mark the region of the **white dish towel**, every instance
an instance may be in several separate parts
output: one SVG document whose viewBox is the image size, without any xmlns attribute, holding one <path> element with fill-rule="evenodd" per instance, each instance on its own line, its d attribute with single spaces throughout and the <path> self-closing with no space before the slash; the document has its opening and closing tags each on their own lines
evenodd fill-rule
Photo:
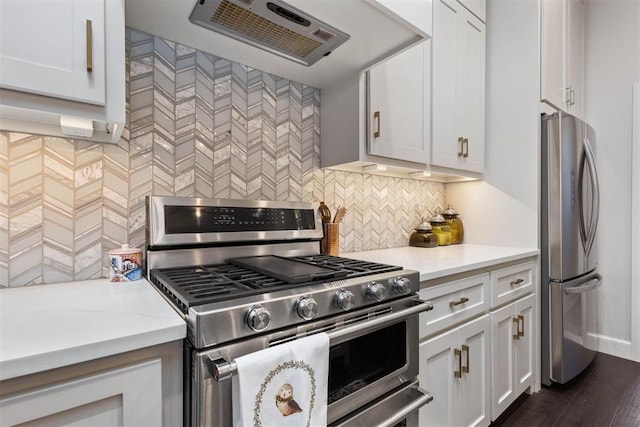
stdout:
<svg viewBox="0 0 640 427">
<path fill-rule="evenodd" d="M 306 427 L 327 426 L 327 394 L 329 351 L 329 339 L 326 333 L 319 333 L 236 358 L 237 374 L 233 376 L 233 408 L 234 426 L 251 427 Z"/>
</svg>

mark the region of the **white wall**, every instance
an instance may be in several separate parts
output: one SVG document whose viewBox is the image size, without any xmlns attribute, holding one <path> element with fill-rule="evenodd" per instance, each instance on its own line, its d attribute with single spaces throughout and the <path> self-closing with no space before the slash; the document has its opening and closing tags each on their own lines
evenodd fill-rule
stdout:
<svg viewBox="0 0 640 427">
<path fill-rule="evenodd" d="M 465 227 L 465 242 L 472 243 L 539 248 L 539 234 L 538 206 L 539 200 L 539 60 L 539 47 L 538 2 L 534 0 L 488 0 L 487 5 L 487 36 L 486 137 L 486 171 L 484 181 L 452 184 L 446 186 L 446 197 L 460 214 Z"/>
<path fill-rule="evenodd" d="M 640 263 L 640 259 L 631 259 L 632 123 L 632 85 L 640 80 L 640 0 L 588 0 L 585 9 L 585 91 L 584 118 L 596 130 L 597 138 L 596 153 L 601 192 L 601 210 L 599 232 L 599 267 L 603 280 L 603 285 L 598 291 L 596 298 L 590 301 L 590 306 L 597 314 L 589 326 L 589 333 L 598 350 L 623 357 L 631 358 L 632 313 L 631 262 Z M 640 310 L 640 303 L 636 294 L 635 311 Z"/>
</svg>

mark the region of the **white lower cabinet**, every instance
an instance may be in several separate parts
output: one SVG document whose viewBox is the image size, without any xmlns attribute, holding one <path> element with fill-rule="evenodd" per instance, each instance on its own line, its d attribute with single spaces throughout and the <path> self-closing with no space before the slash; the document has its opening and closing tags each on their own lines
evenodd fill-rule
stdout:
<svg viewBox="0 0 640 427">
<path fill-rule="evenodd" d="M 67 425 L 140 426 L 160 426 L 162 422 L 161 360 L 159 358 L 95 375 L 83 377 L 0 400 L 0 408 L 3 415 L 0 421 L 0 426 L 9 426 L 26 423 L 30 426 Z"/>
<path fill-rule="evenodd" d="M 492 382 L 491 403 L 493 419 L 503 412 L 517 397 L 533 384 L 534 376 L 533 358 L 535 309 L 535 295 L 529 295 L 495 311 L 491 312 L 491 360 Z"/>
<path fill-rule="evenodd" d="M 434 397 L 434 401 L 420 409 L 419 426 L 485 426 L 490 424 L 490 385 L 489 381 L 490 363 L 490 316 L 486 314 L 478 318 L 425 341 L 420 346 L 420 387 L 430 390 Z"/>
<path fill-rule="evenodd" d="M 535 379 L 537 371 L 534 355 L 537 351 L 535 336 L 537 332 L 536 321 L 536 258 L 528 258 L 521 261 L 508 263 L 455 275 L 449 280 L 445 277 L 421 283 L 420 298 L 432 302 L 434 309 L 420 314 L 419 385 L 435 397 L 432 402 L 419 410 L 420 426 L 454 427 L 459 426 L 487 426 L 494 420 L 522 393 L 539 386 Z"/>
<path fill-rule="evenodd" d="M 104 358 L 10 379 L 0 382 L 0 427 L 17 426 L 152 426 L 165 427 L 182 425 L 182 396 L 182 341 L 177 341 Z"/>
</svg>

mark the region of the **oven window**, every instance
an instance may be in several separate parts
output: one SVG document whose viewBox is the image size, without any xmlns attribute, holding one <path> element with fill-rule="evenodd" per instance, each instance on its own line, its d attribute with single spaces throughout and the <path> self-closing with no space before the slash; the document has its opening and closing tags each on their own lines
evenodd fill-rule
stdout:
<svg viewBox="0 0 640 427">
<path fill-rule="evenodd" d="M 330 347 L 328 403 L 330 404 L 406 366 L 406 322 L 401 322 L 390 326 Z"/>
</svg>

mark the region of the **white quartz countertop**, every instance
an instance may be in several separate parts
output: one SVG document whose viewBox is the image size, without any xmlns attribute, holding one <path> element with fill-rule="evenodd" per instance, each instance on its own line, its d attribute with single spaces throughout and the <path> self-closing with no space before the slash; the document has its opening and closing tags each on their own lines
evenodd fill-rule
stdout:
<svg viewBox="0 0 640 427">
<path fill-rule="evenodd" d="M 420 272 L 420 280 L 424 281 L 454 274 L 463 273 L 471 270 L 488 267 L 537 255 L 540 253 L 538 249 L 498 246 L 466 244 L 430 248 L 408 247 L 393 248 L 340 254 L 341 256 L 374 262 L 401 266 L 406 269 L 416 270 Z"/>
<path fill-rule="evenodd" d="M 110 283 L 107 278 L 79 282 L 11 288 L 0 290 L 0 380 L 30 374 L 181 339 L 186 336 L 186 323 L 146 280 L 122 283 Z"/>
</svg>

